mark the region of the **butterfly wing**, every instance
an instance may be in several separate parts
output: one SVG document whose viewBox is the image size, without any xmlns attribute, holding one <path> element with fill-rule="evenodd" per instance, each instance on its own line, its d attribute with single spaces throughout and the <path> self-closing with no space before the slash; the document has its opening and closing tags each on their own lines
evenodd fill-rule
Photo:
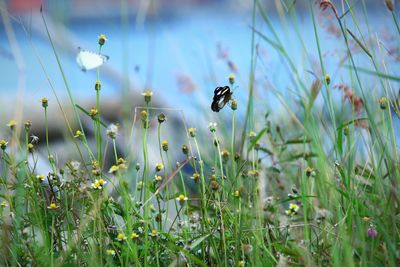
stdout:
<svg viewBox="0 0 400 267">
<path fill-rule="evenodd" d="M 94 69 L 100 66 L 106 61 L 110 58 L 109 57 L 105 55 L 84 50 L 80 50 L 77 56 L 76 60 L 80 68 L 84 71 Z"/>
<path fill-rule="evenodd" d="M 217 112 L 219 112 L 225 105 L 230 99 L 231 94 L 229 86 L 224 86 L 226 87 L 217 87 L 214 91 L 214 95 L 213 100 L 211 106 L 212 111 Z"/>
</svg>

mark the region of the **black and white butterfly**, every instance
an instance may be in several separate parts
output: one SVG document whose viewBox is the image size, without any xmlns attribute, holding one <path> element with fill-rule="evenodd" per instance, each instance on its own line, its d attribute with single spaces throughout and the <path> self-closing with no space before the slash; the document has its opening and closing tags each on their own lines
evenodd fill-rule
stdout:
<svg viewBox="0 0 400 267">
<path fill-rule="evenodd" d="M 217 112 L 219 112 L 231 99 L 233 92 L 231 91 L 229 86 L 225 86 L 223 87 L 217 87 L 214 91 L 214 95 L 213 100 L 211 106 L 212 111 Z"/>
<path fill-rule="evenodd" d="M 84 50 L 78 47 L 79 51 L 76 58 L 76 61 L 82 71 L 86 71 L 89 70 L 94 69 L 101 66 L 101 65 L 109 59 L 109 56 L 94 52 L 90 51 Z"/>
</svg>

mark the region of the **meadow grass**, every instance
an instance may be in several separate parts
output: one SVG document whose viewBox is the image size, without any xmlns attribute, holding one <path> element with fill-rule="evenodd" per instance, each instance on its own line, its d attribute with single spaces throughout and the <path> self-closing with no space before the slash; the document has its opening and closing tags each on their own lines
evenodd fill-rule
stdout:
<svg viewBox="0 0 400 267">
<path fill-rule="evenodd" d="M 316 51 L 310 51 L 303 39 L 295 0 L 279 3 L 282 22 L 290 21 L 306 61 L 310 63 L 313 55 L 318 58 L 318 67 L 310 74 L 304 71 L 308 65 L 298 66 L 289 45 L 282 40 L 262 3 L 254 0 L 251 30 L 252 36 L 247 106 L 234 99 L 225 107 L 231 114 L 231 119 L 199 128 L 196 122 L 183 120 L 181 133 L 166 131 L 169 121 L 166 113 L 171 110 L 152 106 L 153 92 L 146 88 L 142 94 L 144 106 L 135 108 L 134 119 L 124 118 L 123 129 L 133 129 L 123 141 L 126 155 L 118 149 L 119 125 L 106 125 L 102 120 L 101 83 L 101 68 L 97 68 L 95 107 L 86 110 L 75 100 L 44 19 L 44 23 L 74 114 L 72 123 L 64 113 L 66 124 L 65 146 L 73 143 L 79 159 L 60 162 L 53 153 L 48 130 L 49 119 L 47 98 L 42 99 L 45 139 L 44 150 L 51 170 L 47 173 L 39 173 L 37 167 L 41 152 L 29 121 L 24 123 L 22 134 L 18 135 L 19 122 L 9 121 L 6 133 L 0 140 L 2 166 L 0 199 L 1 265 L 9 266 L 396 266 L 400 265 L 399 200 L 399 162 L 394 118 L 400 114 L 395 84 L 400 78 L 390 73 L 391 64 L 384 61 L 385 48 L 370 29 L 365 1 L 343 1 L 340 9 L 328 0 L 310 1 L 305 12 L 312 20 Z M 291 82 L 290 89 L 296 97 L 296 106 L 278 90 L 279 85 L 271 85 L 275 97 L 281 102 L 286 114 L 273 114 L 274 110 L 266 107 L 261 112 L 254 94 L 258 39 L 276 52 L 286 66 Z M 316 19 L 321 13 L 328 17 L 338 33 L 337 46 L 346 51 L 340 67 L 348 74 L 337 84 L 328 70 L 320 40 L 322 29 Z M 392 15 L 397 43 L 400 36 L 396 13 L 390 0 L 381 5 Z M 95 145 L 91 144 L 82 124 L 82 117 L 91 118 Z M 378 97 L 370 92 L 371 85 L 365 82 L 362 75 L 370 75 L 379 84 Z M 368 61 L 372 69 L 357 66 L 356 56 Z M 107 43 L 106 35 L 99 35 L 99 53 Z M 244 124 L 237 121 L 239 109 L 245 110 Z M 230 75 L 226 82 L 236 87 L 235 75 Z M 334 92 L 342 92 L 342 102 L 333 96 Z M 124 116 L 130 115 L 124 102 Z M 176 135 L 182 144 L 175 146 Z M 262 31 L 258 22 L 257 17 L 261 18 Z M 175 157 L 184 159 L 175 163 Z"/>
</svg>

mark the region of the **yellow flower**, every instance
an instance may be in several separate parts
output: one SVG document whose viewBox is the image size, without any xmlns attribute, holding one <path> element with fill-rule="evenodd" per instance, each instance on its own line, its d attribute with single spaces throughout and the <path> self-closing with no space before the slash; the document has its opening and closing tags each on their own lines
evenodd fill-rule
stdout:
<svg viewBox="0 0 400 267">
<path fill-rule="evenodd" d="M 138 238 L 140 236 L 134 232 L 131 234 L 131 239 L 134 240 Z"/>
<path fill-rule="evenodd" d="M 229 82 L 232 86 L 235 82 L 235 75 L 231 73 L 228 77 Z"/>
<path fill-rule="evenodd" d="M 296 215 L 300 207 L 296 204 L 294 203 L 290 203 L 289 208 L 289 209 L 285 211 L 286 214 L 290 216 L 292 216 Z"/>
<path fill-rule="evenodd" d="M 8 124 L 5 126 L 8 126 L 12 131 L 14 129 L 16 125 L 16 121 L 14 120 L 10 120 Z"/>
<path fill-rule="evenodd" d="M 43 175 L 38 175 L 36 176 L 39 181 L 40 179 L 40 182 L 43 182 L 45 178 L 45 176 Z"/>
<path fill-rule="evenodd" d="M 117 173 L 118 169 L 119 171 L 119 166 L 113 165 L 112 165 L 109 171 L 109 173 L 113 174 Z"/>
<path fill-rule="evenodd" d="M 152 237 L 156 237 L 158 234 L 157 230 L 155 229 L 153 229 L 150 234 Z"/>
<path fill-rule="evenodd" d="M 107 39 L 105 34 L 100 34 L 98 38 L 98 43 L 101 47 L 102 46 L 106 43 L 105 42 Z"/>
<path fill-rule="evenodd" d="M 51 209 L 57 209 L 58 207 L 55 202 L 53 202 L 46 208 Z"/>
<path fill-rule="evenodd" d="M 245 261 L 242 260 L 238 262 L 238 266 L 240 267 L 244 267 L 245 265 Z"/>
<path fill-rule="evenodd" d="M 239 197 L 240 195 L 240 191 L 238 190 L 237 189 L 234 193 L 235 198 L 236 197 Z"/>
<path fill-rule="evenodd" d="M 181 203 L 179 204 L 184 204 L 184 202 L 188 200 L 188 196 L 187 198 L 184 194 L 181 194 L 175 199 Z"/>
<path fill-rule="evenodd" d="M 158 182 L 162 181 L 162 176 L 158 175 L 155 175 L 155 180 Z"/>
<path fill-rule="evenodd" d="M 108 182 L 103 179 L 101 177 L 100 179 L 96 179 L 94 183 L 91 184 L 92 188 L 97 190 L 101 190 L 103 187 L 103 186 Z"/>
<path fill-rule="evenodd" d="M 1 207 L 4 207 L 8 206 L 6 201 L 2 201 L 0 204 Z"/>
<path fill-rule="evenodd" d="M 325 75 L 325 80 L 328 86 L 330 84 L 331 80 L 330 75 L 328 74 Z"/>
<path fill-rule="evenodd" d="M 75 133 L 74 137 L 77 138 L 79 138 L 83 136 L 83 133 L 79 130 L 78 129 Z"/>
<path fill-rule="evenodd" d="M 188 131 L 191 137 L 195 137 L 196 135 L 196 128 L 189 128 Z"/>
<path fill-rule="evenodd" d="M 166 151 L 164 152 L 168 151 L 168 141 L 167 140 L 163 140 L 161 144 L 163 151 Z"/>
<path fill-rule="evenodd" d="M 116 253 L 115 250 L 111 249 L 107 249 L 106 252 L 107 255 L 111 256 L 115 256 Z"/>
<path fill-rule="evenodd" d="M 156 163 L 156 172 L 157 172 L 161 171 L 164 167 L 162 163 L 158 163 L 157 165 Z"/>
<path fill-rule="evenodd" d="M 250 131 L 249 136 L 251 138 L 252 138 L 256 137 L 256 133 L 254 131 Z"/>
<path fill-rule="evenodd" d="M 9 143 L 5 140 L 4 139 L 0 140 L 0 148 L 3 150 L 5 150 L 8 144 Z"/>
<path fill-rule="evenodd" d="M 149 103 L 151 100 L 151 98 L 153 94 L 153 92 L 148 89 L 146 91 L 141 94 L 145 97 L 144 98 L 146 103 Z"/>
<path fill-rule="evenodd" d="M 195 174 L 194 172 L 191 178 L 197 183 L 198 182 L 200 178 L 200 174 L 196 172 Z"/>
<path fill-rule="evenodd" d="M 121 242 L 127 239 L 124 233 L 121 232 L 120 234 L 119 232 L 116 238 L 116 240 Z"/>
</svg>

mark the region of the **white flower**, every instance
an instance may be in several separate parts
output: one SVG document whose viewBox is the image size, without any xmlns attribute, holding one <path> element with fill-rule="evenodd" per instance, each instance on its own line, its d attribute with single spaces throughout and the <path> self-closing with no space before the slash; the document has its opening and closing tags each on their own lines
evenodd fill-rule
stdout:
<svg viewBox="0 0 400 267">
<path fill-rule="evenodd" d="M 77 161 L 71 161 L 70 164 L 73 171 L 78 171 L 80 168 L 81 163 Z"/>
</svg>

